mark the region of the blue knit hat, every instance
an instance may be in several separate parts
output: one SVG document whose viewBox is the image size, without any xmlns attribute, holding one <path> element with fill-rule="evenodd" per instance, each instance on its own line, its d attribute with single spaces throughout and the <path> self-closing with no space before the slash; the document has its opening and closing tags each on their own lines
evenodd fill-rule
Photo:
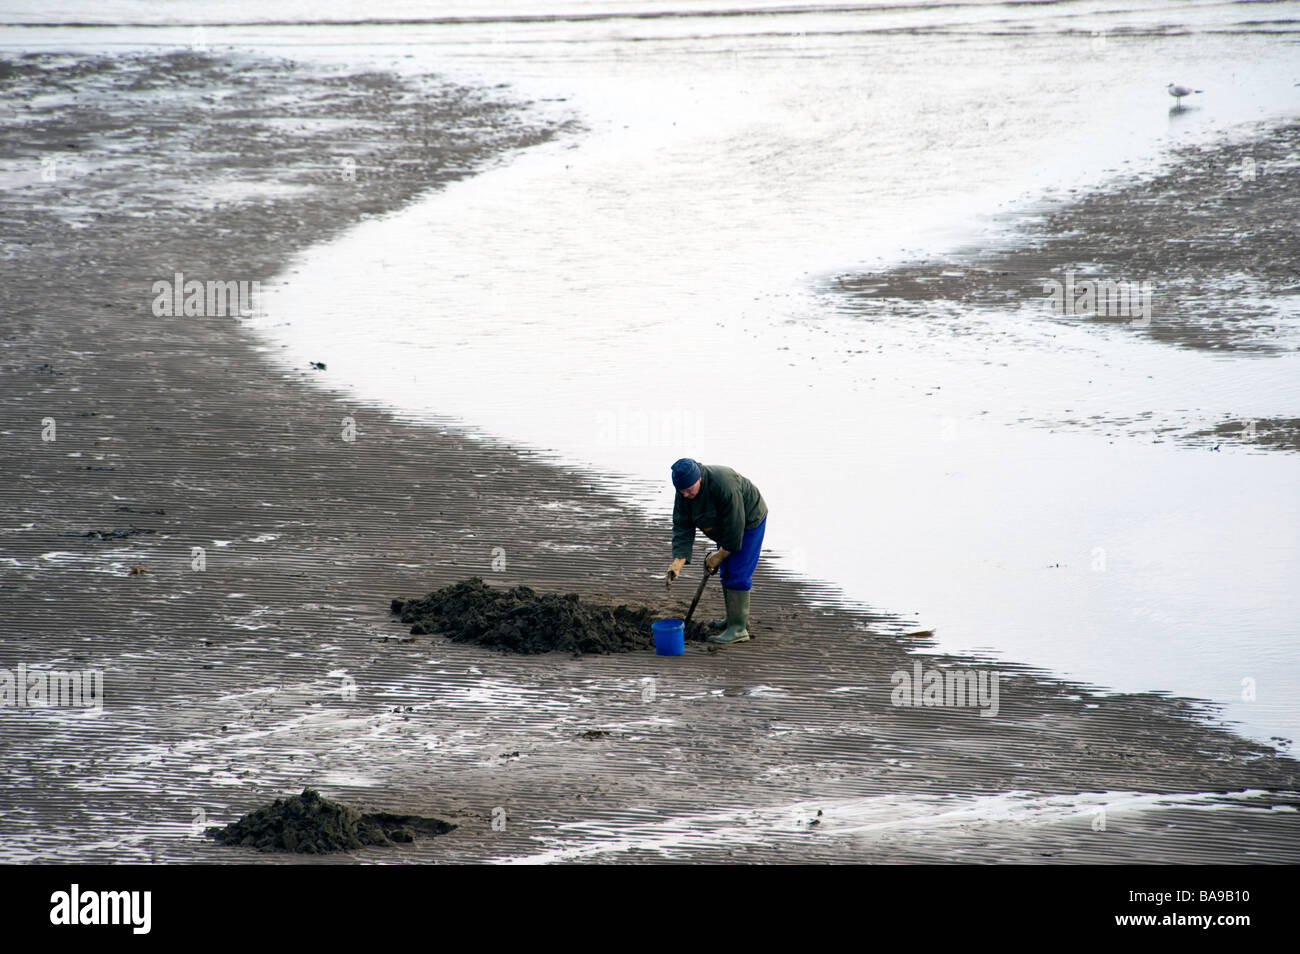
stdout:
<svg viewBox="0 0 1300 954">
<path fill-rule="evenodd" d="M 695 484 L 701 477 L 701 471 L 699 466 L 693 459 L 683 458 L 676 461 L 671 468 L 673 486 L 679 490 L 688 488 Z"/>
</svg>

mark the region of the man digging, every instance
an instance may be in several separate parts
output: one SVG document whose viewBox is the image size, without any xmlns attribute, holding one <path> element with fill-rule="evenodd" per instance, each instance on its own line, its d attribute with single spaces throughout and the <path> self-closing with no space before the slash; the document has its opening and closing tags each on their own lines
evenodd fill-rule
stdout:
<svg viewBox="0 0 1300 954">
<path fill-rule="evenodd" d="M 702 464 L 684 457 L 672 465 L 672 482 L 677 491 L 673 513 L 672 562 L 667 572 L 666 586 L 671 586 L 691 557 L 697 528 L 720 547 L 705 558 L 706 573 L 720 568 L 727 618 L 710 621 L 709 626 L 722 632 L 711 634 L 707 641 L 726 644 L 747 641 L 750 637 L 748 627 L 752 578 L 761 550 L 768 508 L 759 491 L 749 480 L 728 467 Z"/>
</svg>

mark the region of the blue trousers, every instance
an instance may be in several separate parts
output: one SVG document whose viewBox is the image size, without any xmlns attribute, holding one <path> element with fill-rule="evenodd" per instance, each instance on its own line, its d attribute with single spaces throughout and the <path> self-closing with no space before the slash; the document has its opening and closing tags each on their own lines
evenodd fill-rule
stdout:
<svg viewBox="0 0 1300 954">
<path fill-rule="evenodd" d="M 729 555 L 720 565 L 720 574 L 722 586 L 728 589 L 746 591 L 752 589 L 752 577 L 761 552 L 767 517 L 760 524 L 752 529 L 744 531 L 740 550 Z"/>
</svg>

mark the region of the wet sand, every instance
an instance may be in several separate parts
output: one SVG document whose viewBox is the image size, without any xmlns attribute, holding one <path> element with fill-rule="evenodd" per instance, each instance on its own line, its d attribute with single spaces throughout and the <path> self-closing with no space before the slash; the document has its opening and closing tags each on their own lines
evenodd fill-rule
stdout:
<svg viewBox="0 0 1300 954">
<path fill-rule="evenodd" d="M 429 842 L 331 855 L 326 860 L 1297 862 L 1300 764 L 1211 723 L 1207 705 L 1153 694 L 1108 696 L 1002 662 L 998 711 L 891 704 L 892 673 L 909 671 L 926 638 L 906 635 L 901 621 L 759 566 L 753 601 L 753 641 L 720 651 L 692 644 L 684 656 L 519 657 L 406 632 L 389 605 L 470 577 L 683 615 L 698 566 L 665 596 L 669 527 L 638 515 L 588 476 L 455 429 L 414 424 L 381 409 L 353 405 L 303 353 L 297 374 L 278 373 L 236 318 L 155 318 L 151 283 L 181 270 L 195 277 L 270 281 L 300 249 L 562 130 L 543 125 L 501 91 L 478 92 L 372 74 L 320 76 L 301 66 L 183 54 L 108 60 L 32 57 L 4 64 L 5 108 L 24 118 L 24 135 L 4 140 L 3 442 L 0 665 L 104 670 L 104 711 L 0 708 L 0 860 L 267 862 L 285 859 L 212 844 L 201 831 L 308 787 L 361 809 L 446 819 L 458 829 Z M 975 659 L 923 656 L 926 669 L 992 669 Z M 41 181 L 42 158 L 58 154 L 57 179 Z M 721 601 L 714 588 L 699 612 L 715 616 Z M 57 440 L 42 441 L 43 419 L 55 419 Z"/>
</svg>

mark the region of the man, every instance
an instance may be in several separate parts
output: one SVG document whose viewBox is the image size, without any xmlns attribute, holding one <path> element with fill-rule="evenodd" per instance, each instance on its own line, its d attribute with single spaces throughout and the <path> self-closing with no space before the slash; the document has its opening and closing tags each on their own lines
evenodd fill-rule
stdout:
<svg viewBox="0 0 1300 954">
<path fill-rule="evenodd" d="M 718 643 L 742 642 L 749 639 L 748 625 L 752 576 L 761 551 L 768 508 L 759 491 L 751 482 L 728 467 L 702 464 L 684 457 L 672 465 L 672 482 L 677 491 L 673 515 L 672 561 L 667 574 L 666 585 L 671 586 L 691 557 L 697 528 L 720 547 L 705 558 L 706 571 L 711 573 L 720 567 L 726 612 L 725 620 L 712 620 L 709 626 L 723 631 L 709 636 L 708 641 Z"/>
</svg>

